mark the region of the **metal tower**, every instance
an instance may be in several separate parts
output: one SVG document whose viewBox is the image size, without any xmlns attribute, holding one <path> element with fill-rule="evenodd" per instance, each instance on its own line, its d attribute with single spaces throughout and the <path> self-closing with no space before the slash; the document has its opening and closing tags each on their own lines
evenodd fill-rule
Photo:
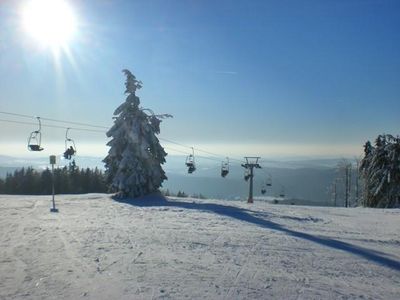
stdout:
<svg viewBox="0 0 400 300">
<path fill-rule="evenodd" d="M 253 203 L 253 182 L 254 172 L 254 168 L 261 168 L 261 167 L 258 163 L 258 159 L 259 161 L 260 157 L 245 157 L 246 162 L 245 164 L 241 164 L 241 166 L 250 171 L 249 175 L 248 175 L 250 180 L 249 189 L 249 194 L 248 203 Z"/>
</svg>

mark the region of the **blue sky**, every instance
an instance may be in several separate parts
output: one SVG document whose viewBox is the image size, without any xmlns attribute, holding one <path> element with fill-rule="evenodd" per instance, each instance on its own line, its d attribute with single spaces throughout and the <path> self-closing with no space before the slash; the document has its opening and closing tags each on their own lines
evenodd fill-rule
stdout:
<svg viewBox="0 0 400 300">
<path fill-rule="evenodd" d="M 125 99 L 122 68 L 128 68 L 145 84 L 139 92 L 142 105 L 160 113 L 171 113 L 175 118 L 163 121 L 161 137 L 226 155 L 260 155 L 264 157 L 293 156 L 350 156 L 362 154 L 362 143 L 380 133 L 399 134 L 400 88 L 400 1 L 312 1 L 93 1 L 69 1 L 79 21 L 79 30 L 69 44 L 68 54 L 62 51 L 56 59 L 52 52 L 34 42 L 20 26 L 20 11 L 25 1 L 0 1 L 0 110 L 24 114 L 110 126 L 114 109 Z M 32 127 L 1 122 L 1 154 L 10 155 L 21 149 L 25 154 L 24 142 Z M 72 132 L 86 154 L 101 155 L 108 149 L 103 145 L 107 139 L 100 133 Z M 44 143 L 55 146 L 63 143 L 63 130 L 47 129 L 43 134 Z M 57 151 L 49 146 L 47 151 Z"/>
</svg>

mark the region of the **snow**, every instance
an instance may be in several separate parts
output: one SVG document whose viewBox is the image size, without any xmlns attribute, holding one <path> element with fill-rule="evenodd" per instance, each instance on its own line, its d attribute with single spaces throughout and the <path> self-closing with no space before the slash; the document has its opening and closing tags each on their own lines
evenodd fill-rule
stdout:
<svg viewBox="0 0 400 300">
<path fill-rule="evenodd" d="M 398 299 L 400 294 L 400 209 L 330 208 L 275 205 L 264 202 L 249 204 L 237 201 L 207 200 L 172 198 L 165 200 L 158 196 L 149 197 L 133 201 L 117 201 L 105 194 L 56 195 L 56 203 L 59 213 L 50 213 L 51 196 L 0 196 L 0 299 L 268 299 Z"/>
</svg>

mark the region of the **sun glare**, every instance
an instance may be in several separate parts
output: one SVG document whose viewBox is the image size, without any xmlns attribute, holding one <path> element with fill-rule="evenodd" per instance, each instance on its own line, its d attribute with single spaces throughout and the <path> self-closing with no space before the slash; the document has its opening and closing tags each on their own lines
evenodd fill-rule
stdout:
<svg viewBox="0 0 400 300">
<path fill-rule="evenodd" d="M 73 11 L 66 1 L 60 0 L 31 0 L 22 8 L 22 20 L 24 29 L 36 40 L 43 45 L 54 49 L 54 48 L 66 47 L 73 37 L 76 30 L 76 20 Z"/>
</svg>

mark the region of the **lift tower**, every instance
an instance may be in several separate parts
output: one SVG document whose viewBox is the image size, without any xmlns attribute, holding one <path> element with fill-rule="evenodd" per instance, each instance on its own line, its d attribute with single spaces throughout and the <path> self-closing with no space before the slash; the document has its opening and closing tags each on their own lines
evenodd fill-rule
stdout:
<svg viewBox="0 0 400 300">
<path fill-rule="evenodd" d="M 250 180 L 249 189 L 249 194 L 248 203 L 253 203 L 253 182 L 254 172 L 254 168 L 261 168 L 261 167 L 258 163 L 258 159 L 259 161 L 260 157 L 245 157 L 246 162 L 245 164 L 241 164 L 241 166 L 250 171 L 249 175 L 248 175 Z"/>
</svg>

